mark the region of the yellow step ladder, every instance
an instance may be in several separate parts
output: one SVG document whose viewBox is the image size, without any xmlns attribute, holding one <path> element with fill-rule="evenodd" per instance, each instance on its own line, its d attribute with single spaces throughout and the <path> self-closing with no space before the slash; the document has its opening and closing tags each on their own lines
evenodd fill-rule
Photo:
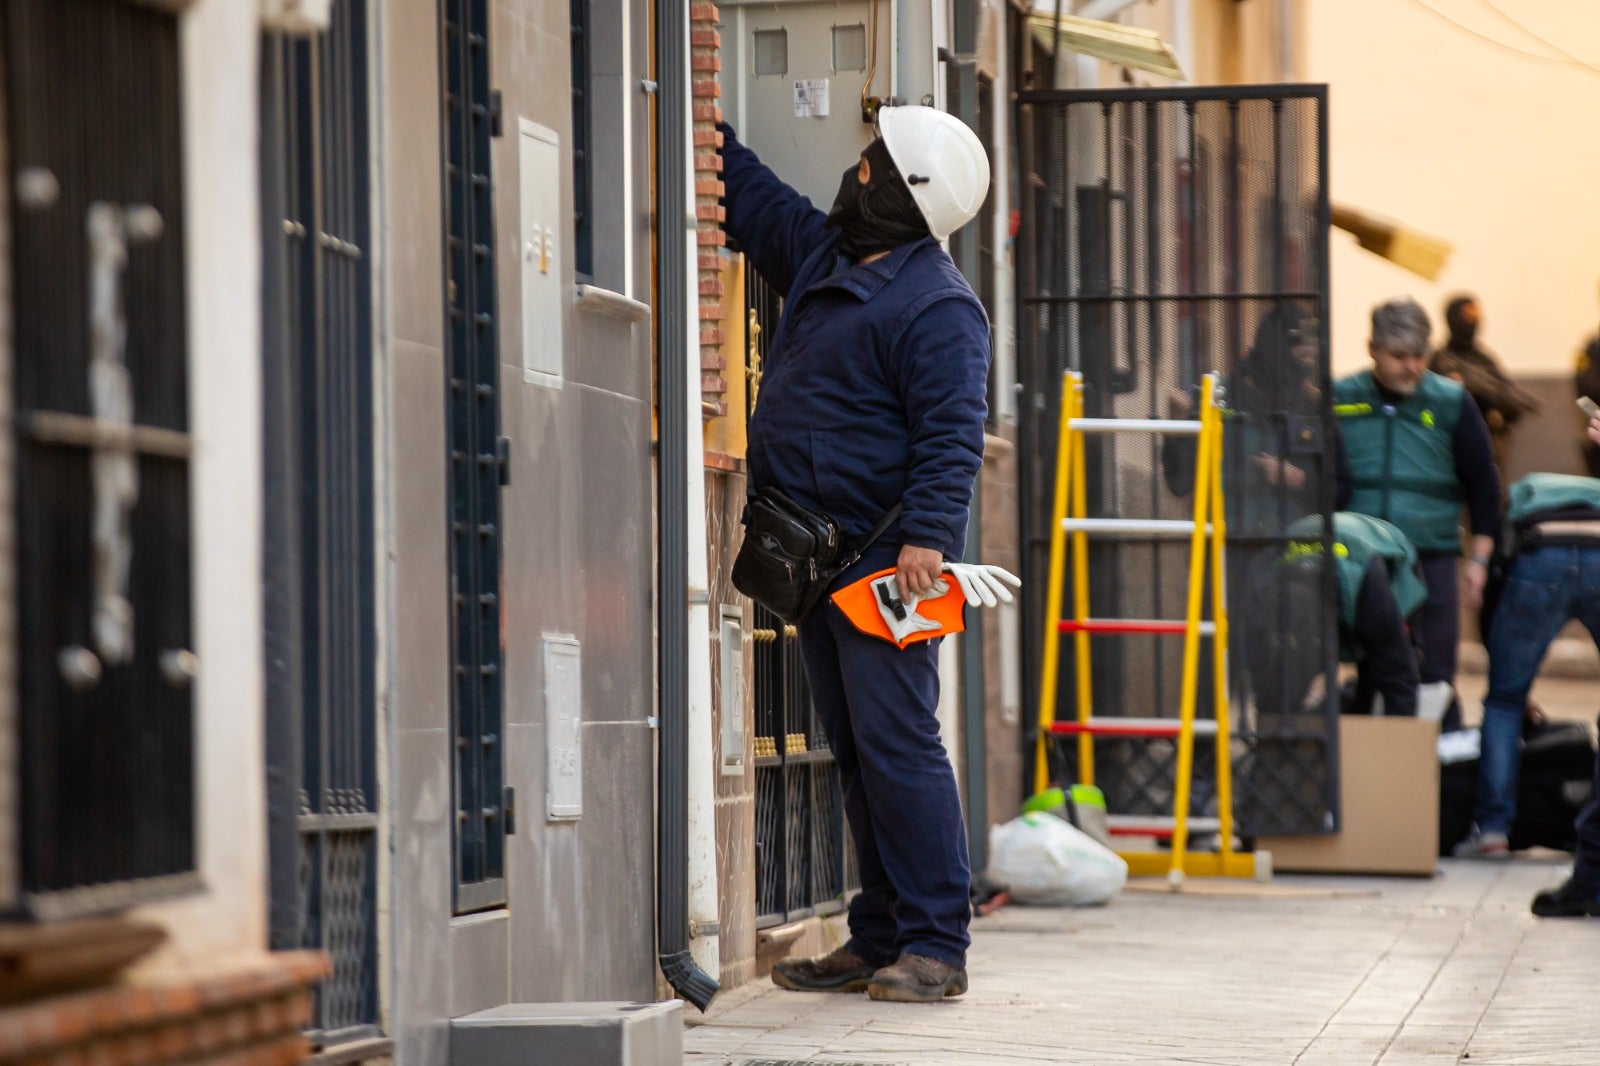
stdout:
<svg viewBox="0 0 1600 1066">
<path fill-rule="evenodd" d="M 1227 662 L 1227 621 L 1224 556 L 1225 528 L 1221 471 L 1222 422 L 1216 375 L 1203 378 L 1199 420 L 1084 418 L 1082 374 L 1068 371 L 1062 385 L 1035 769 L 1035 791 L 1049 787 L 1048 749 L 1057 737 L 1077 737 L 1079 783 L 1094 784 L 1094 739 L 1102 737 L 1175 740 L 1178 747 L 1173 817 L 1107 816 L 1112 835 L 1170 838 L 1170 852 L 1119 850 L 1133 876 L 1165 873 L 1174 888 L 1181 886 L 1186 875 L 1269 878 L 1269 855 L 1234 851 Z M 1198 436 L 1193 519 L 1087 518 L 1084 437 L 1089 433 L 1142 432 Z M 1190 537 L 1186 620 L 1096 619 L 1089 614 L 1088 538 L 1091 534 Z M 1179 718 L 1094 716 L 1089 639 L 1094 634 L 1183 635 L 1184 648 Z M 1218 818 L 1195 818 L 1190 813 L 1194 735 L 1215 736 Z M 1055 720 L 1061 645 L 1065 633 L 1074 637 L 1077 718 L 1071 721 Z M 1210 638 L 1213 656 L 1214 719 L 1196 720 L 1201 638 Z M 1220 844 L 1218 852 L 1189 852 L 1190 832 L 1216 832 Z M 1071 551 L 1073 602 L 1071 618 L 1061 617 L 1069 534 Z M 1202 601 L 1208 563 L 1212 590 L 1212 621 L 1202 621 Z"/>
</svg>

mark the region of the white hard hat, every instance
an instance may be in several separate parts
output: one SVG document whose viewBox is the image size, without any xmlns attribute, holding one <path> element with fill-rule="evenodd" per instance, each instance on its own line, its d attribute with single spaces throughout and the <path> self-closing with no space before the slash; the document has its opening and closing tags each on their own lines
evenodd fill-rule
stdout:
<svg viewBox="0 0 1600 1066">
<path fill-rule="evenodd" d="M 876 119 L 885 145 L 935 238 L 942 240 L 974 217 L 982 206 L 990 182 L 990 167 L 984 148 L 972 130 L 949 113 L 925 106 L 906 105 L 880 108 Z"/>
</svg>

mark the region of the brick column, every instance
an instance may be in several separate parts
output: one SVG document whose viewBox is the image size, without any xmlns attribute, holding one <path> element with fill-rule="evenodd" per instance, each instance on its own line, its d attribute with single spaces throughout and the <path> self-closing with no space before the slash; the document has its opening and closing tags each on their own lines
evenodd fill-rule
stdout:
<svg viewBox="0 0 1600 1066">
<path fill-rule="evenodd" d="M 694 162 L 698 257 L 698 281 L 703 412 L 707 418 L 725 414 L 727 385 L 721 301 L 723 286 L 719 277 L 718 249 L 727 243 L 722 228 L 724 209 L 718 204 L 723 192 L 721 157 L 716 153 L 723 139 L 714 126 L 723 119 L 720 104 L 720 35 L 716 29 L 721 17 L 714 2 L 693 2 L 690 8 Z"/>
</svg>

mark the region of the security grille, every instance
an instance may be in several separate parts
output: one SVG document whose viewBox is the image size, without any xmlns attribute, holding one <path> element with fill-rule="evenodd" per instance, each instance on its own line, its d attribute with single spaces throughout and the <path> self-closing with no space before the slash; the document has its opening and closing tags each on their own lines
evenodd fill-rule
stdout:
<svg viewBox="0 0 1600 1066">
<path fill-rule="evenodd" d="M 840 910 L 846 892 L 860 883 L 847 856 L 851 849 L 844 821 L 838 768 L 811 705 L 796 633 L 758 605 L 754 641 L 757 924 L 762 927 Z"/>
<path fill-rule="evenodd" d="M 374 1035 L 378 1024 L 376 906 L 377 814 L 374 592 L 373 424 L 367 0 L 334 0 L 330 30 L 307 37 L 269 34 L 263 40 L 264 343 L 267 639 L 269 807 L 273 946 L 327 951 L 333 972 L 317 993 L 312 1039 L 323 1045 Z"/>
<path fill-rule="evenodd" d="M 1036 699 L 1060 382 L 1065 369 L 1084 372 L 1088 417 L 1168 418 L 1192 411 L 1200 376 L 1216 370 L 1226 387 L 1224 467 L 1237 822 L 1245 835 L 1331 831 L 1336 810 L 1336 650 L 1332 574 L 1315 558 L 1286 562 L 1287 527 L 1304 516 L 1331 512 L 1334 492 L 1327 345 L 1326 97 L 1319 87 L 1270 86 L 1229 89 L 1026 92 L 1019 95 L 1018 129 L 1023 171 L 1019 322 L 1025 588 L 1030 592 L 1024 675 Z M 1196 457 L 1192 438 L 1091 434 L 1086 449 L 1089 516 L 1187 518 Z M 1091 543 L 1089 594 L 1094 617 L 1183 618 L 1188 545 L 1123 539 Z M 1182 643 L 1146 636 L 1104 636 L 1092 642 L 1095 715 L 1177 717 Z M 1170 742 L 1101 739 L 1096 750 L 1096 779 L 1119 814 L 1170 814 L 1175 748 Z M 1194 810 L 1214 807 L 1213 754 L 1197 741 Z M 1057 745 L 1060 777 L 1074 778 L 1075 745 Z M 1074 717 L 1070 672 L 1055 715 Z"/>
<path fill-rule="evenodd" d="M 10 0 L 0 8 L 5 88 L 15 394 L 21 876 L 24 908 L 39 918 L 118 908 L 192 886 L 195 857 L 193 767 L 190 525 L 178 28 L 173 15 L 111 0 Z"/>
<path fill-rule="evenodd" d="M 447 272 L 445 277 L 450 574 L 452 650 L 452 716 L 455 741 L 455 908 L 459 914 L 504 904 L 504 838 L 508 830 L 504 799 L 503 701 L 500 588 L 501 582 L 500 491 L 508 468 L 499 429 L 496 278 L 491 141 L 499 132 L 498 94 L 490 89 L 489 0 L 442 0 L 445 235 Z"/>
</svg>

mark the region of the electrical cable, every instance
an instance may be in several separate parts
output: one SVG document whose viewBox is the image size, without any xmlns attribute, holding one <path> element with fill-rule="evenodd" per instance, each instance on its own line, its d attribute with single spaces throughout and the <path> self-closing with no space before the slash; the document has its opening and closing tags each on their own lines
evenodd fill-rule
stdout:
<svg viewBox="0 0 1600 1066">
<path fill-rule="evenodd" d="M 878 0 L 870 0 L 868 8 L 869 27 L 867 33 L 868 70 L 862 86 L 860 100 L 861 111 L 864 119 L 869 113 L 869 92 L 875 78 L 878 35 Z"/>
<path fill-rule="evenodd" d="M 1600 69 L 1583 61 L 1571 58 L 1561 58 L 1541 54 L 1516 47 L 1471 27 L 1432 6 L 1427 0 L 1411 0 L 1412 3 L 1462 32 L 1503 50 L 1531 59 L 1559 66 L 1575 66 L 1592 73 L 1600 74 Z"/>
<path fill-rule="evenodd" d="M 1537 41 L 1558 54 L 1572 62 L 1600 72 L 1600 67 L 1571 53 L 1547 38 L 1529 28 L 1504 10 L 1491 0 L 1477 0 L 1481 5 L 1487 8 L 1503 21 L 1525 35 Z"/>
</svg>

